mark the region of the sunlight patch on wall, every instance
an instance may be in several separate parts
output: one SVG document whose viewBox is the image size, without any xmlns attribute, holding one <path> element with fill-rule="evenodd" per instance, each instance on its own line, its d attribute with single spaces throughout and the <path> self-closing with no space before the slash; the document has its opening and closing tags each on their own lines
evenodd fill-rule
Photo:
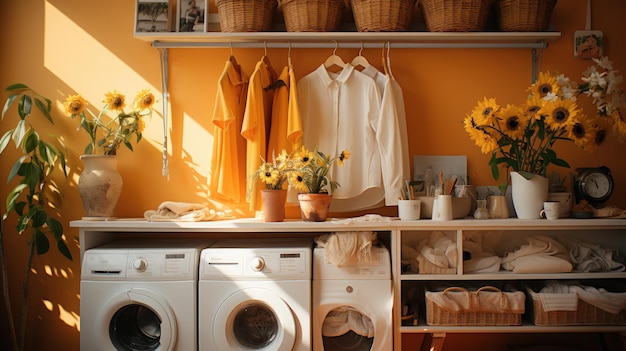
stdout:
<svg viewBox="0 0 626 351">
<path fill-rule="evenodd" d="M 190 154 L 192 158 L 193 165 L 198 173 L 204 175 L 209 173 L 211 153 L 207 154 L 208 150 L 211 150 L 213 143 L 213 136 L 191 116 L 185 113 L 182 135 L 183 135 L 183 148 L 184 152 Z M 200 152 L 200 154 L 193 154 L 194 150 L 196 152 Z M 201 145 L 198 145 L 198 141 L 201 141 Z"/>
<path fill-rule="evenodd" d="M 58 305 L 59 311 L 59 319 L 69 326 L 80 330 L 80 316 L 76 313 L 64 309 L 62 305 Z M 49 300 L 42 300 L 43 304 L 47 311 L 54 312 L 54 303 Z"/>
<path fill-rule="evenodd" d="M 162 104 L 160 89 L 152 85 L 110 50 L 49 2 L 45 3 L 44 66 L 68 86 L 70 91 L 59 91 L 57 108 L 63 109 L 62 103 L 68 95 L 79 93 L 89 102 L 88 108 L 96 114 L 103 106 L 103 101 L 106 93 L 115 89 L 126 96 L 127 108 L 129 112 L 136 93 L 143 89 L 150 89 L 155 95 L 156 102 L 154 106 L 155 110 L 152 117 L 152 123 L 146 123 L 151 126 L 144 131 L 144 138 L 157 147 L 156 141 L 162 140 L 161 116 Z M 69 41 L 67 33 L 72 33 Z"/>
</svg>

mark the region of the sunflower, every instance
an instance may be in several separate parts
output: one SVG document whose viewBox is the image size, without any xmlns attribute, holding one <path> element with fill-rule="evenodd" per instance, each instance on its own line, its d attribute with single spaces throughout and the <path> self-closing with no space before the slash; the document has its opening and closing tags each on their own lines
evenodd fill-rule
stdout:
<svg viewBox="0 0 626 351">
<path fill-rule="evenodd" d="M 509 104 L 506 108 L 502 109 L 499 113 L 498 117 L 504 121 L 504 127 L 503 132 L 511 138 L 514 139 L 522 138 L 525 133 L 526 127 L 528 124 L 528 119 L 524 113 L 522 108 L 518 107 L 519 106 Z"/>
<path fill-rule="evenodd" d="M 107 92 L 105 95 L 105 99 L 103 102 L 108 105 L 110 109 L 121 111 L 126 105 L 125 104 L 125 95 L 121 94 L 115 90 L 111 91 L 113 92 Z"/>
<path fill-rule="evenodd" d="M 289 174 L 289 182 L 296 190 L 301 192 L 305 192 L 309 191 L 305 178 L 303 173 L 299 171 L 296 171 Z"/>
<path fill-rule="evenodd" d="M 314 155 L 312 151 L 307 150 L 303 145 L 301 148 L 297 150 L 294 154 L 294 159 L 300 168 L 301 167 L 307 164 L 312 160 Z"/>
<path fill-rule="evenodd" d="M 343 150 L 340 155 L 338 161 L 339 166 L 343 166 L 344 165 L 344 161 L 348 159 L 351 155 L 351 153 L 347 150 Z"/>
<path fill-rule="evenodd" d="M 134 103 L 137 109 L 142 110 L 151 108 L 155 101 L 154 96 L 148 89 L 144 89 L 139 92 L 138 93 L 135 98 Z"/>
<path fill-rule="evenodd" d="M 464 127 L 465 131 L 470 135 L 470 139 L 474 141 L 476 145 L 480 147 L 483 154 L 487 154 L 497 149 L 498 145 L 496 138 L 495 138 L 482 127 L 476 125 L 472 117 L 468 115 L 464 121 Z"/>
<path fill-rule="evenodd" d="M 596 148 L 594 142 L 595 134 L 595 130 L 593 121 L 585 116 L 582 115 L 574 121 L 569 129 L 569 138 L 579 147 L 587 151 L 591 151 Z"/>
<path fill-rule="evenodd" d="M 524 108 L 524 114 L 530 119 L 540 119 L 542 114 L 544 114 L 544 108 L 546 101 L 537 95 L 533 95 L 527 99 Z"/>
<path fill-rule="evenodd" d="M 63 102 L 65 112 L 73 117 L 76 115 L 81 114 L 85 109 L 88 104 L 86 100 L 79 94 L 75 95 L 69 95 L 64 103 Z"/>
<path fill-rule="evenodd" d="M 553 96 L 558 96 L 560 91 L 560 87 L 555 76 L 549 72 L 540 72 L 539 77 L 535 83 L 528 89 L 531 94 L 540 96 L 542 98 Z"/>
<path fill-rule="evenodd" d="M 486 96 L 482 102 L 479 101 L 478 104 L 472 112 L 471 115 L 477 125 L 491 125 L 493 122 L 495 113 L 499 110 L 499 106 L 496 102 L 495 98 L 486 99 Z"/>
<path fill-rule="evenodd" d="M 566 127 L 572 123 L 575 119 L 579 112 L 578 107 L 574 101 L 567 99 L 559 99 L 557 100 L 548 102 L 545 107 L 544 113 L 546 114 L 546 122 L 548 126 L 554 130 L 557 130 L 561 128 Z"/>
<path fill-rule="evenodd" d="M 280 175 L 280 172 L 269 163 L 264 163 L 261 167 L 260 171 L 259 172 L 259 178 L 263 183 L 271 185 L 275 184 L 278 180 Z"/>
</svg>

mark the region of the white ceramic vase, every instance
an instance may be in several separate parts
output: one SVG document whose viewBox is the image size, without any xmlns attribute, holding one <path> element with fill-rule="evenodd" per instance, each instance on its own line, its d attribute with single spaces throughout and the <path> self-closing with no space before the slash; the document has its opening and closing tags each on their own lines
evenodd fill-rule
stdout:
<svg viewBox="0 0 626 351">
<path fill-rule="evenodd" d="M 548 178 L 538 175 L 534 175 L 531 179 L 527 179 L 517 172 L 511 172 L 512 199 L 517 218 L 522 219 L 540 219 L 540 212 L 543 208 L 543 202 L 547 200 L 548 192 Z"/>
<path fill-rule="evenodd" d="M 117 170 L 118 158 L 114 155 L 83 155 L 80 157 L 83 162 L 85 167 L 78 181 L 78 187 L 85 212 L 85 219 L 105 219 L 114 217 L 115 212 L 122 189 L 123 181 L 121 176 Z"/>
</svg>

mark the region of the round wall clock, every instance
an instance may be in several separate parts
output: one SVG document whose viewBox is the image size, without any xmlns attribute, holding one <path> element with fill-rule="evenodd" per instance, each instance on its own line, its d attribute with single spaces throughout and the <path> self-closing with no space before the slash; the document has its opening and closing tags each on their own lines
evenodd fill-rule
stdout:
<svg viewBox="0 0 626 351">
<path fill-rule="evenodd" d="M 614 189 L 614 180 L 608 167 L 604 166 L 599 167 L 581 168 L 576 169 L 573 178 L 573 189 L 576 200 L 576 202 L 583 200 L 587 201 L 596 208 L 600 208 L 608 201 L 612 194 Z"/>
</svg>

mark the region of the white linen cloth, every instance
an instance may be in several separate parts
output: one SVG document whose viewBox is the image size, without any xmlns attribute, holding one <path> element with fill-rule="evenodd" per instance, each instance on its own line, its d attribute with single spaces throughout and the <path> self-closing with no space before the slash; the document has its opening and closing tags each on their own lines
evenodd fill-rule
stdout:
<svg viewBox="0 0 626 351">
<path fill-rule="evenodd" d="M 471 232 L 464 234 L 463 250 L 469 252 L 472 257 L 468 260 L 463 261 L 463 269 L 465 273 L 481 273 L 496 272 L 500 270 L 501 258 L 489 248 L 495 247 L 495 239 L 497 240 L 501 235 L 491 234 L 476 232 Z"/>
<path fill-rule="evenodd" d="M 560 236 L 559 241 L 563 243 L 567 249 L 570 259 L 574 265 L 574 269 L 584 272 L 598 272 L 621 271 L 625 270 L 624 264 L 617 262 L 613 260 L 614 250 L 604 248 L 597 244 L 588 243 L 568 236 Z"/>
<path fill-rule="evenodd" d="M 337 308 L 329 312 L 324 321 L 322 327 L 322 336 L 333 337 L 340 336 L 345 334 L 351 330 L 355 333 L 362 336 L 370 338 L 374 337 L 374 327 L 371 319 L 352 307 L 342 307 L 341 308 Z"/>
<path fill-rule="evenodd" d="M 542 306 L 545 311 L 577 311 L 578 298 L 600 309 L 613 314 L 617 314 L 622 310 L 626 309 L 626 293 L 617 293 L 609 292 L 605 289 L 586 286 L 573 282 L 563 283 L 551 281 L 545 287 L 540 290 L 539 296 Z"/>
<path fill-rule="evenodd" d="M 573 266 L 569 260 L 569 256 L 565 247 L 554 239 L 543 235 L 533 235 L 526 237 L 528 244 L 522 246 L 514 252 L 507 253 L 502 259 L 502 268 L 516 273 L 551 273 L 572 272 Z"/>
<path fill-rule="evenodd" d="M 204 205 L 196 203 L 177 202 L 171 201 L 165 201 L 158 206 L 157 210 L 148 210 L 144 212 L 144 217 L 147 221 L 154 222 L 177 221 L 193 222 L 194 221 L 205 221 L 226 219 L 232 217 L 232 213 L 230 210 L 220 211 L 210 209 Z"/>
<path fill-rule="evenodd" d="M 401 258 L 404 264 L 409 265 L 412 272 L 426 274 L 451 274 L 455 273 L 458 260 L 457 245 L 441 231 L 434 231 L 428 238 L 420 240 L 415 246 L 402 245 Z"/>
<path fill-rule="evenodd" d="M 352 232 L 341 232 L 324 235 L 317 237 L 315 241 L 318 247 L 324 247 L 324 257 L 326 261 L 337 266 L 355 265 L 362 263 L 369 263 L 374 262 L 376 256 L 372 254 L 372 247 L 378 241 L 377 232 L 367 231 L 356 231 Z"/>
</svg>

